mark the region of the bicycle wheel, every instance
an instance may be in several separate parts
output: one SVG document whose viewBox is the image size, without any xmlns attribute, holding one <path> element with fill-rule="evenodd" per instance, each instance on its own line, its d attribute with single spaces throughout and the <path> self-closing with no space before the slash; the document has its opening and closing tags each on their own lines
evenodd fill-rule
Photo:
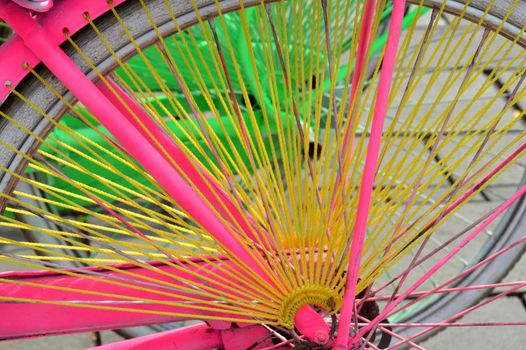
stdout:
<svg viewBox="0 0 526 350">
<path fill-rule="evenodd" d="M 175 303 L 196 302 L 195 294 L 211 299 L 178 316 L 244 322 L 248 311 L 251 322 L 290 327 L 293 314 L 302 304 L 313 304 L 333 312 L 338 310 L 357 200 L 357 189 L 363 166 L 373 102 L 382 59 L 378 60 L 370 80 L 359 80 L 354 101 L 348 101 L 362 3 L 337 1 L 324 8 L 325 2 L 270 4 L 268 8 L 247 2 L 243 11 L 237 3 L 221 2 L 222 11 L 236 10 L 242 20 L 243 36 L 224 29 L 222 42 L 217 35 L 225 17 L 200 21 L 218 15 L 217 4 L 203 2 L 198 16 L 192 6 L 176 5 L 169 9 L 162 0 L 145 4 L 126 3 L 69 40 L 68 52 L 93 80 L 113 79 L 130 98 L 142 106 L 185 153 L 227 191 L 235 208 L 255 222 L 256 231 L 270 234 L 253 238 L 274 277 L 274 284 L 240 272 L 249 270 L 230 250 L 219 244 L 159 187 L 155 180 L 118 146 L 92 118 L 75 111 L 74 99 L 44 69 L 33 71 L 34 79 L 14 90 L 12 100 L 3 105 L 2 152 L 4 216 L 3 227 L 29 226 L 8 214 L 32 215 L 61 225 L 62 231 L 46 229 L 44 233 L 70 243 L 67 248 L 91 253 L 73 260 L 103 268 L 110 264 L 126 263 L 144 267 L 144 260 L 155 259 L 172 266 L 175 260 L 184 262 L 189 274 L 193 259 L 200 258 L 226 274 L 220 281 L 195 279 L 188 285 L 168 285 L 173 289 L 194 291 Z M 492 207 L 504 202 L 522 182 L 522 111 L 517 108 L 523 96 L 522 6 L 516 2 L 493 8 L 491 2 L 453 3 L 426 2 L 416 11 L 432 10 L 411 20 L 401 42 L 374 196 L 358 291 L 365 291 L 363 301 L 378 300 L 380 310 L 398 285 L 392 281 L 412 263 L 429 254 L 429 258 L 404 277 L 407 287 L 421 276 L 426 264 L 434 265 L 470 226 L 487 217 L 478 201 L 489 196 Z M 469 268 L 522 238 L 523 203 L 519 200 L 488 233 L 469 244 L 475 248 L 443 267 L 438 275 L 421 286 L 422 300 L 412 306 L 417 289 L 390 319 L 399 337 L 408 338 L 417 332 L 408 323 L 424 325 L 446 320 L 477 302 L 492 286 L 460 293 L 462 287 L 494 284 L 501 279 L 519 255 L 519 247 L 465 275 Z M 149 90 L 121 59 L 137 55 L 153 44 L 188 97 L 191 114 L 166 87 L 162 92 L 176 113 L 170 112 L 159 100 L 159 94 Z M 4 248 L 29 248 L 51 253 L 47 259 L 15 250 L 3 256 L 5 262 L 59 271 L 55 261 L 74 259 L 43 243 L 34 245 L 3 237 Z M 224 56 L 238 40 L 246 41 L 256 86 L 252 91 L 262 101 L 263 89 L 267 89 L 271 107 L 251 101 L 241 71 L 225 69 Z M 32 205 L 28 199 L 91 214 L 98 222 L 72 221 Z M 163 43 L 178 34 L 191 37 L 176 43 L 188 61 L 174 63 Z M 225 211 L 216 210 L 240 242 L 251 249 L 255 245 Z M 13 195 L 13 185 L 22 180 L 46 192 L 46 196 Z M 185 27 L 194 23 L 206 41 L 206 58 L 188 47 L 198 44 Z M 92 135 L 57 122 L 67 111 L 76 117 Z M 248 11 L 253 11 L 258 35 L 256 45 L 246 22 Z M 254 55 L 258 48 L 268 77 L 262 83 Z M 322 249 L 335 260 L 316 260 L 301 251 L 311 252 Z M 347 125 L 351 129 L 346 158 L 339 152 Z M 235 264 L 227 268 L 208 256 L 222 254 Z M 26 180 L 24 171 L 48 174 L 45 180 Z M 191 98 L 190 83 L 197 88 L 205 103 L 199 104 Z M 69 139 L 44 137 L 54 128 L 65 133 Z M 111 73 L 117 65 L 128 73 L 128 82 Z M 133 281 L 128 280 L 130 295 L 112 295 L 117 300 L 132 300 Z M 444 283 L 454 292 L 425 293 Z M 219 99 L 214 99 L 203 76 L 211 80 Z M 308 157 L 310 142 L 322 145 L 319 151 Z M 229 86 L 234 72 L 240 85 L 238 92 Z M 193 81 L 181 78 L 180 66 L 187 68 Z M 228 126 L 234 131 L 221 139 L 217 135 Z M 162 312 L 165 301 L 159 298 L 155 312 Z M 285 258 L 295 249 L 299 251 L 297 259 Z M 375 317 L 374 313 L 355 315 L 357 319 Z M 463 199 L 462 195 L 474 187 L 473 195 Z M 211 282 L 221 284 L 219 291 L 209 286 Z M 107 174 L 125 179 L 119 184 Z M 340 178 L 348 179 L 343 186 L 336 186 Z M 213 66 L 199 64 L 212 58 Z M 493 168 L 498 174 L 484 179 Z M 200 197 L 209 205 L 214 199 Z M 94 295 L 85 289 L 86 299 Z M 151 76 L 160 78 L 151 67 Z M 239 296 L 239 286 L 247 289 Z M 504 158 L 503 167 L 495 165 Z M 208 277 L 208 269 L 199 270 Z"/>
</svg>

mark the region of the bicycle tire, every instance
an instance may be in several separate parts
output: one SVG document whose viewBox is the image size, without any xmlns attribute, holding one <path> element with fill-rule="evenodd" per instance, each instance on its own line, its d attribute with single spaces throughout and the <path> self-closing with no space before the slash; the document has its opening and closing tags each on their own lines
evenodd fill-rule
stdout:
<svg viewBox="0 0 526 350">
<path fill-rule="evenodd" d="M 499 258 L 464 281 L 467 285 L 482 284 L 498 281 L 513 267 L 520 257 L 524 246 L 520 246 L 505 256 Z M 489 291 L 473 291 L 468 298 L 465 293 L 462 306 L 456 294 L 449 294 L 448 297 L 425 310 L 417 318 L 419 322 L 431 322 L 445 318 L 443 315 L 449 315 L 459 308 L 466 308 L 482 298 Z M 22 102 L 11 97 L 1 108 L 4 112 L 15 117 L 18 122 L 41 135 L 51 132 L 50 126 L 45 120 Z M 526 202 L 522 200 L 514 206 L 514 211 L 507 214 L 506 225 L 495 245 L 484 254 L 488 256 L 520 237 L 526 221 L 524 213 Z M 61 115 L 64 108 L 54 97 L 52 93 L 38 87 L 38 82 L 33 79 L 27 79 L 19 89 L 23 93 L 31 93 L 34 102 L 50 115 Z M 86 31 L 77 33 L 76 40 L 85 52 L 89 53 L 98 67 L 109 69 L 113 66 L 111 57 L 93 34 Z M 10 144 L 25 153 L 30 154 L 38 147 L 37 143 L 4 119 L 0 128 L 0 140 Z M 139 20 L 136 18 L 140 12 L 137 4 L 127 3 L 119 9 L 127 20 L 136 22 L 134 29 L 134 37 L 142 37 L 144 43 L 152 39 L 146 19 Z M 511 16 L 503 35 L 514 37 L 521 31 L 522 21 L 526 10 L 523 3 Z M 15 156 L 8 149 L 2 149 L 0 163 L 6 168 L 20 173 L 25 166 L 25 161 Z M 494 27 L 512 5 L 512 1 L 506 1 L 491 9 L 486 22 L 490 28 Z M 124 57 L 133 51 L 123 36 L 115 34 L 107 36 L 113 47 L 118 47 Z M 177 18 L 181 18 L 181 23 L 194 23 L 191 8 L 183 3 L 177 3 L 174 7 Z M 83 59 L 70 47 L 64 50 L 91 77 L 95 79 L 95 75 L 86 65 Z M 15 179 L 4 173 L 0 181 L 0 188 L 3 192 L 11 193 L 16 183 Z M 477 13 L 491 5 L 492 1 L 472 1 L 473 16 L 468 19 L 477 18 Z M 68 92 L 61 86 L 45 68 L 40 68 L 40 74 L 54 84 L 58 90 L 64 94 Z M 450 1 L 446 6 L 446 12 L 456 15 L 463 4 L 459 1 Z M 102 17 L 99 22 L 103 22 L 107 33 L 117 32 L 117 23 L 110 24 Z M 204 9 L 209 9 L 213 14 L 215 1 L 204 1 L 199 4 Z M 226 9 L 234 9 L 238 1 L 224 1 L 220 4 Z M 443 6 L 439 1 L 423 1 L 431 7 Z M 171 20 L 161 14 L 157 18 L 160 23 Z M 259 3 L 257 1 L 247 1 L 246 6 Z M 526 40 L 520 39 L 519 44 L 525 47 Z"/>
</svg>

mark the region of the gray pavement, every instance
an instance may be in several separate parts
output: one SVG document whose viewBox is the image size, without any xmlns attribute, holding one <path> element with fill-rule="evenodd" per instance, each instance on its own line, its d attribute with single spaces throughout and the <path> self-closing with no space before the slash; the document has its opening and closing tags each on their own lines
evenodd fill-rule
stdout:
<svg viewBox="0 0 526 350">
<path fill-rule="evenodd" d="M 526 349 L 526 326 L 500 326 L 498 327 L 452 327 L 421 344 L 425 349 L 438 350 L 467 350 L 472 349 L 483 350 Z M 495 301 L 471 313 L 459 321 L 460 323 L 465 322 L 515 322 L 526 321 L 526 309 L 518 297 L 507 297 Z M 526 281 L 526 255 L 521 260 L 512 271 L 506 280 L 511 281 Z M 526 288 L 522 291 L 526 292 Z"/>
</svg>

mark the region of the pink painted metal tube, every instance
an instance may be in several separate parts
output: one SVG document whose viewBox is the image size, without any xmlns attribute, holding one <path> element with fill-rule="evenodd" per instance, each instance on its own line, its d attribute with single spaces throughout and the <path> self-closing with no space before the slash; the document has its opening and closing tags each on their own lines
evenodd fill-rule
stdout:
<svg viewBox="0 0 526 350">
<path fill-rule="evenodd" d="M 376 1 L 367 1 L 365 4 L 364 15 L 360 29 L 360 37 L 357 45 L 356 62 L 354 68 L 350 95 L 349 100 L 352 104 L 349 104 L 348 112 L 352 112 L 353 106 L 352 102 L 355 100 L 359 82 L 364 74 L 365 66 L 364 66 L 367 58 L 375 12 Z M 351 128 L 351 123 L 349 123 L 344 132 L 344 137 L 342 145 L 344 156 L 350 156 L 345 152 L 348 148 L 352 131 Z"/>
<path fill-rule="evenodd" d="M 269 283 L 269 287 L 275 286 L 278 282 L 275 277 L 271 276 L 260 256 L 249 250 L 245 244 L 241 243 L 214 213 L 201 198 L 184 180 L 161 154 L 129 121 L 80 70 L 61 50 L 49 37 L 44 29 L 39 26 L 26 12 L 19 8 L 10 8 L 9 12 L 3 12 L 0 6 L 0 15 L 9 22 L 23 39 L 26 45 L 100 121 L 123 146 L 159 183 L 171 197 L 222 244 L 261 278 Z M 310 339 L 328 339 L 329 329 L 322 317 L 309 307 L 306 306 L 299 310 L 295 318 L 299 331 Z"/>
<path fill-rule="evenodd" d="M 108 99 L 144 137 L 166 160 L 170 162 L 174 161 L 181 168 L 182 172 L 188 176 L 196 187 L 202 192 L 203 196 L 207 198 L 220 214 L 227 218 L 232 216 L 249 238 L 256 239 L 252 233 L 255 228 L 245 220 L 247 213 L 242 214 L 225 192 L 221 185 L 200 167 L 190 160 L 184 153 L 159 127 L 141 107 L 112 80 L 106 79 L 109 86 L 104 82 L 100 82 L 96 85 L 99 89 Z M 170 156 L 166 156 L 161 148 Z M 150 138 L 156 138 L 157 143 Z M 142 127 L 138 120 L 143 124 Z"/>
<path fill-rule="evenodd" d="M 348 347 L 349 332 L 354 306 L 357 282 L 359 277 L 360 261 L 366 232 L 369 210 L 372 194 L 385 117 L 398 45 L 405 6 L 405 0 L 394 1 L 386 49 L 380 77 L 375 107 L 365 165 L 359 197 L 359 204 L 353 233 L 345 292 L 338 330 L 338 336 L 336 340 L 336 347 Z M 375 8 L 366 3 L 367 9 Z M 377 3 L 371 0 L 368 2 Z"/>
<path fill-rule="evenodd" d="M 0 16 L 10 23 L 17 24 L 14 28 L 27 45 L 83 104 L 87 107 L 135 159 L 154 177 L 170 196 L 202 226 L 211 233 L 214 237 L 258 275 L 266 281 L 272 281 L 265 269 L 261 258 L 250 252 L 246 245 L 242 244 L 213 212 L 202 199 L 184 180 L 173 168 L 165 158 L 128 122 L 126 118 L 83 73 L 58 46 L 54 44 L 45 31 L 32 19 L 30 15 L 20 8 L 15 7 L 8 13 L 0 12 Z"/>
<path fill-rule="evenodd" d="M 71 33 L 75 33 L 87 24 L 83 15 L 87 11 L 91 18 L 95 19 L 107 11 L 109 7 L 106 0 L 92 0 L 88 1 L 66 0 L 61 0 L 54 3 L 53 10 L 46 13 L 38 14 L 36 19 L 47 31 L 56 45 L 60 45 L 65 39 L 62 31 L 65 27 L 70 29 Z M 15 34 L 7 42 L 0 46 L 0 102 L 3 102 L 10 92 L 4 83 L 9 82 L 10 87 L 16 87 L 28 73 L 27 69 L 23 68 L 23 63 L 34 68 L 40 61 L 24 44 L 20 37 Z M 6 19 L 1 13 L 8 13 L 18 6 L 9 0 L 0 0 L 0 17 Z M 112 0 L 113 7 L 120 4 L 126 0 Z"/>
<path fill-rule="evenodd" d="M 114 265 L 112 270 L 96 267 L 83 268 L 76 272 L 82 276 L 75 276 L 49 271 L 25 272 L 9 272 L 0 274 L 0 314 L 13 315 L 8 318 L 0 318 L 0 339 L 14 339 L 42 335 L 53 335 L 121 328 L 139 325 L 165 323 L 185 319 L 182 315 L 187 315 L 186 319 L 197 319 L 215 317 L 228 317 L 228 310 L 212 312 L 193 305 L 203 305 L 207 298 L 184 294 L 188 283 L 197 282 L 203 277 L 220 281 L 229 278 L 219 266 L 211 266 L 205 261 L 193 257 L 191 265 L 181 261 L 172 266 L 159 262 L 151 262 L 153 270 L 131 264 Z M 319 321 L 318 314 L 307 305 L 298 312 L 295 319 L 297 329 L 310 339 L 321 342 L 328 337 L 329 329 L 323 321 Z M 222 257 L 210 257 L 227 271 L 237 268 L 234 263 Z M 46 302 L 59 301 L 66 303 L 61 305 L 31 302 L 23 303 L 12 301 L 26 299 Z M 232 314 L 233 319 L 246 320 L 246 324 L 251 323 L 247 315 Z M 98 308 L 90 308 L 91 304 L 118 309 Z M 224 287 L 218 284 L 218 296 Z M 99 293 L 113 293 L 114 298 Z M 197 303 L 189 302 L 188 296 L 193 298 Z M 152 280 L 159 281 L 159 284 L 151 284 Z M 179 268 L 182 264 L 187 266 L 183 269 Z M 239 286 L 246 289 L 251 286 Z M 235 291 L 227 290 L 231 295 Z M 212 287 L 215 283 L 210 281 Z"/>
<path fill-rule="evenodd" d="M 364 4 L 365 7 L 362 22 L 360 28 L 360 36 L 358 40 L 356 56 L 356 64 L 355 62 L 351 86 L 351 91 L 349 96 L 348 119 L 352 119 L 352 114 L 354 107 L 357 89 L 363 75 L 365 74 L 364 67 L 368 53 L 373 22 L 375 13 L 376 1 L 369 1 Z M 352 120 L 347 125 L 345 129 L 340 152 L 340 156 L 344 159 L 352 156 L 353 143 L 353 139 L 351 139 L 352 125 Z M 344 176 L 338 176 L 333 191 L 332 189 L 331 210 L 333 213 L 335 209 L 342 204 L 340 200 L 336 195 L 341 187 L 347 185 L 347 178 Z"/>
<path fill-rule="evenodd" d="M 304 306 L 298 310 L 294 318 L 294 323 L 295 327 L 299 330 L 301 334 L 305 336 L 310 340 L 320 344 L 324 344 L 330 340 L 330 328 L 316 311 L 309 306 Z"/>
<path fill-rule="evenodd" d="M 198 324 L 147 336 L 140 337 L 96 347 L 90 350 L 149 350 L 154 349 L 175 350 L 179 349 L 190 350 L 208 350 L 221 347 L 223 343 L 220 331 L 214 329 L 205 324 Z"/>
<path fill-rule="evenodd" d="M 191 303 L 186 305 L 184 295 L 179 290 L 185 286 L 181 281 L 191 281 L 197 279 L 190 272 L 202 274 L 207 270 L 207 264 L 203 261 L 195 260 L 195 266 L 187 265 L 187 272 L 159 262 L 149 263 L 156 269 L 148 269 L 128 264 L 114 265 L 119 271 L 106 270 L 98 267 L 85 268 L 87 277 L 90 270 L 98 274 L 96 280 L 88 278 L 56 273 L 49 271 L 27 272 L 9 272 L 0 274 L 0 313 L 10 317 L 0 317 L 0 339 L 14 339 L 40 335 L 52 335 L 113 329 L 142 325 L 172 322 L 184 319 L 180 314 L 193 315 L 197 318 L 205 311 L 193 307 Z M 62 301 L 71 305 L 59 305 L 32 303 L 20 303 L 9 301 L 13 298 L 48 301 Z M 88 304 L 121 308 L 117 310 L 81 307 Z M 92 293 L 103 292 L 124 296 L 118 299 Z M 153 280 L 159 281 L 158 286 L 149 286 L 140 283 Z M 138 303 L 133 300 L 158 300 L 160 304 L 150 303 Z M 128 282 L 122 278 L 131 278 L 130 274 L 135 275 L 136 282 Z M 161 302 L 181 303 L 178 305 L 166 305 Z M 46 288 L 41 285 L 50 285 L 61 289 Z M 228 260 L 224 260 L 225 265 L 232 264 Z M 126 282 L 119 286 L 113 282 Z M 173 286 L 168 288 L 166 284 Z"/>
</svg>

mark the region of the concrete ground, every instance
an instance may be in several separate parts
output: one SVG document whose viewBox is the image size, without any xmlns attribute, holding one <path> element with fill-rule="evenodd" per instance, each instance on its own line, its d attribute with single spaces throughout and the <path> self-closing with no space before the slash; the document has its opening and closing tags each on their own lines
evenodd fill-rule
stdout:
<svg viewBox="0 0 526 350">
<path fill-rule="evenodd" d="M 446 330 L 436 336 L 421 344 L 425 349 L 435 350 L 460 350 L 475 349 L 479 350 L 510 349 L 526 349 L 526 326 L 502 326 L 500 327 L 453 327 Z M 483 307 L 464 317 L 460 322 L 491 322 L 499 321 L 503 322 L 516 321 L 520 321 L 524 322 L 526 319 L 526 294 L 525 294 L 523 303 L 518 297 L 510 297 L 502 298 Z M 515 267 L 510 274 L 508 280 L 519 281 L 526 281 L 526 255 L 521 260 Z M 526 292 L 525 288 L 522 292 Z"/>
</svg>

